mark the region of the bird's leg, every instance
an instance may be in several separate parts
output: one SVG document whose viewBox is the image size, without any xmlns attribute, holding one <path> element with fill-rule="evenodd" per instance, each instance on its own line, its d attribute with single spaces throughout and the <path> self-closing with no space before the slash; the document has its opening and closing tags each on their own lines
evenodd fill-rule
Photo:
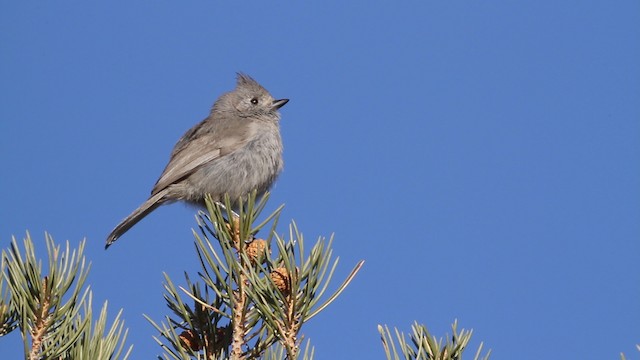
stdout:
<svg viewBox="0 0 640 360">
<path fill-rule="evenodd" d="M 236 225 L 239 223 L 240 215 L 231 209 L 228 209 L 222 202 L 216 201 L 215 204 L 226 211 L 228 216 L 230 213 L 231 215 L 234 219 L 235 220 L 228 219 L 227 217 L 226 221 L 228 225 L 232 226 L 232 227 L 238 226 L 240 225 Z M 245 239 L 245 243 L 249 243 L 253 241 L 255 238 L 255 234 L 250 234 L 250 239 L 246 240 Z M 236 228 L 234 231 L 238 231 Z M 231 224 L 235 224 L 235 226 L 234 225 L 230 225 Z"/>
<path fill-rule="evenodd" d="M 222 202 L 216 201 L 215 204 L 216 204 L 220 207 L 226 211 L 227 211 L 227 214 L 231 213 L 234 217 L 238 218 L 240 217 L 236 212 L 231 209 L 227 209 L 227 208 Z"/>
</svg>

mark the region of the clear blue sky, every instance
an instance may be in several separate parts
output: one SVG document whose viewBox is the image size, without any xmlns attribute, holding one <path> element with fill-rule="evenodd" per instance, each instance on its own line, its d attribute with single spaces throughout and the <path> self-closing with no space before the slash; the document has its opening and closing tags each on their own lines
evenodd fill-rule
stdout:
<svg viewBox="0 0 640 360">
<path fill-rule="evenodd" d="M 158 320 L 167 312 L 161 295 L 163 270 L 179 283 L 183 272 L 197 270 L 192 241 L 193 209 L 177 203 L 157 210 L 104 252 L 105 235 L 127 214 L 146 199 L 179 136 L 206 116 L 214 98 L 235 86 L 235 71 L 247 72 L 278 97 L 292 99 L 282 110 L 281 126 L 285 144 L 285 169 L 274 189 L 269 208 L 285 203 L 281 227 L 294 218 L 309 240 L 335 232 L 334 254 L 341 256 L 336 285 L 360 259 L 367 260 L 364 269 L 340 299 L 302 330 L 315 346 L 318 359 L 384 359 L 375 325 L 382 323 L 408 331 L 414 319 L 427 325 L 436 336 L 444 335 L 456 317 L 462 327 L 475 329 L 469 358 L 481 340 L 493 351 L 492 359 L 615 359 L 621 351 L 636 359 L 635 344 L 640 343 L 640 5 L 637 1 L 427 2 L 322 1 L 314 3 L 118 1 L 100 3 L 4 1 L 0 4 L 0 241 L 3 248 L 29 230 L 44 255 L 44 230 L 75 245 L 86 236 L 95 304 L 108 300 L 112 315 L 122 307 L 136 359 L 149 359 L 160 352 L 143 312 Z M 22 359 L 19 335 L 0 340 L 0 351 L 6 359 Z"/>
</svg>

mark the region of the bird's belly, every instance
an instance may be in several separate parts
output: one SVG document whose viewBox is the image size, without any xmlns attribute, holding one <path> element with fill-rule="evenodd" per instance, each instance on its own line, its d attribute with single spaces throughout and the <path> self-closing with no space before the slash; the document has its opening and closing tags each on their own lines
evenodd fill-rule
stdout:
<svg viewBox="0 0 640 360">
<path fill-rule="evenodd" d="M 281 155 L 271 150 L 259 148 L 249 145 L 205 165 L 196 171 L 188 180 L 194 189 L 192 202 L 201 202 L 203 193 L 211 194 L 215 200 L 222 200 L 227 193 L 232 201 L 245 196 L 256 189 L 259 196 L 271 187 L 282 169 Z"/>
</svg>

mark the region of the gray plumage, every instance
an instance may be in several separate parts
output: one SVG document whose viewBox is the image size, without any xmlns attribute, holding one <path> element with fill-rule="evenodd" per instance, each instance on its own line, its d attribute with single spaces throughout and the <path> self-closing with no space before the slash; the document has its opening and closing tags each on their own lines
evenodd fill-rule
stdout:
<svg viewBox="0 0 640 360">
<path fill-rule="evenodd" d="M 105 249 L 144 217 L 161 205 L 177 201 L 183 201 L 202 206 L 206 194 L 211 194 L 214 200 L 222 201 L 226 193 L 234 201 L 238 201 L 255 189 L 259 195 L 267 191 L 272 185 L 283 168 L 282 145 L 279 127 L 280 116 L 278 109 L 287 103 L 288 99 L 275 100 L 268 91 L 247 75 L 238 74 L 236 88 L 232 91 L 224 94 L 216 100 L 208 117 L 185 133 L 175 146 L 165 169 L 153 188 L 151 195 L 145 202 L 113 229 L 106 241 Z"/>
</svg>

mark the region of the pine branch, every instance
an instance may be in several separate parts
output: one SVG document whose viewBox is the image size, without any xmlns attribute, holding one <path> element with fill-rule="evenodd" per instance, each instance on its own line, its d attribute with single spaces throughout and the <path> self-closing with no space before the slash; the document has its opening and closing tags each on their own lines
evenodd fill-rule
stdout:
<svg viewBox="0 0 640 360">
<path fill-rule="evenodd" d="M 399 332 L 398 329 L 394 329 L 395 337 L 387 326 L 378 325 L 378 328 L 387 359 L 401 360 L 398 350 L 401 353 L 404 359 L 429 360 L 458 360 L 462 359 L 462 354 L 471 338 L 472 331 L 467 331 L 463 329 L 457 332 L 457 319 L 452 326 L 453 333 L 450 341 L 447 336 L 447 341 L 443 344 L 443 339 L 438 340 L 428 332 L 427 327 L 416 322 L 412 325 L 412 332 L 409 336 L 408 342 L 404 333 Z M 473 360 L 489 360 L 490 350 L 485 356 L 481 358 L 483 344 L 481 343 Z"/>
<path fill-rule="evenodd" d="M 10 300 L 10 295 L 8 287 L 5 284 L 5 276 L 0 273 L 0 337 L 6 335 L 15 329 L 18 325 L 18 311 L 13 307 L 13 303 Z M 0 256 L 0 270 L 3 274 L 6 267 L 4 256 Z"/>
<path fill-rule="evenodd" d="M 282 205 L 258 224 L 258 218 L 266 203 L 267 196 L 256 202 L 255 194 L 248 198 L 247 205 L 239 209 L 238 214 L 232 213 L 229 199 L 223 204 L 207 201 L 209 214 L 199 213 L 199 231 L 194 231 L 196 250 L 201 266 L 198 283 L 192 284 L 185 275 L 188 285 L 179 293 L 167 275 L 165 285 L 167 305 L 177 318 L 168 316 L 160 324 L 148 319 L 161 335 L 155 339 L 165 352 L 163 356 L 168 359 L 202 358 L 215 359 L 228 355 L 232 359 L 261 359 L 275 349 L 289 360 L 299 358 L 301 341 L 300 332 L 303 324 L 325 308 L 340 294 L 353 278 L 362 265 L 358 264 L 351 274 L 333 295 L 324 300 L 324 296 L 337 264 L 337 259 L 332 260 L 331 241 L 320 238 L 307 255 L 304 246 L 304 239 L 294 223 L 289 227 L 289 239 L 275 233 Z M 209 318 L 209 324 L 201 324 L 187 303 L 182 300 L 183 295 Z M 256 239 L 254 235 L 271 224 L 266 239 Z M 309 360 L 313 354 L 308 342 L 303 357 Z M 208 349 L 206 344 L 216 344 Z"/>
<path fill-rule="evenodd" d="M 81 242 L 77 250 L 71 250 L 68 242 L 62 251 L 49 235 L 45 234 L 48 256 L 47 274 L 43 272 L 42 261 L 37 259 L 33 243 L 28 233 L 23 243 L 25 251 L 21 251 L 14 237 L 9 250 L 2 250 L 2 297 L 3 319 L 15 318 L 23 339 L 25 353 L 28 359 L 77 359 L 81 358 L 102 359 L 126 359 L 132 348 L 122 355 L 127 331 L 123 332 L 123 324 L 118 315 L 108 333 L 106 333 L 106 302 L 92 333 L 91 326 L 92 319 L 91 294 L 89 287 L 84 285 L 90 266 L 86 264 L 83 254 L 85 241 Z M 15 328 L 10 321 L 1 324 L 0 329 L 10 329 Z M 4 313 L 7 307 L 11 314 L 8 318 Z M 81 356 L 77 354 L 94 354 L 91 356 Z M 7 282 L 6 291 L 3 284 Z"/>
<path fill-rule="evenodd" d="M 31 331 L 32 344 L 29 359 L 38 359 L 44 335 L 46 334 L 47 330 L 50 326 L 50 322 L 51 318 L 49 317 L 51 298 L 51 291 L 47 287 L 47 277 L 45 276 L 42 282 L 42 297 L 39 304 L 40 308 L 36 310 L 34 325 Z"/>
<path fill-rule="evenodd" d="M 231 355 L 231 360 L 240 360 L 244 358 L 243 353 L 242 346 L 245 345 L 245 316 L 246 314 L 244 310 L 247 305 L 247 298 L 244 286 L 246 279 L 241 272 L 238 276 L 238 289 L 233 292 L 233 304 L 232 311 L 233 315 L 231 325 L 232 323 L 232 332 Z"/>
</svg>

